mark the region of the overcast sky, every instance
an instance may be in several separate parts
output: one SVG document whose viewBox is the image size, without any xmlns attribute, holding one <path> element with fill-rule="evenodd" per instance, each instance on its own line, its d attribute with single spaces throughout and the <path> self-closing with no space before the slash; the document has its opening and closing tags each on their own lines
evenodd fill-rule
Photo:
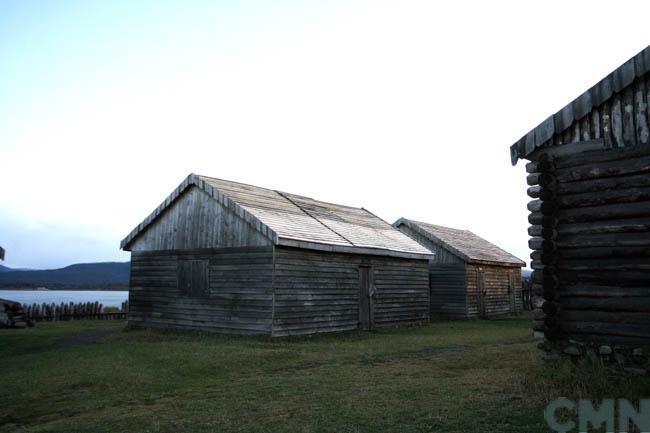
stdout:
<svg viewBox="0 0 650 433">
<path fill-rule="evenodd" d="M 119 242 L 191 172 L 244 182 L 368 209 L 390 222 L 402 216 L 438 224 L 469 229 L 529 262 L 524 165 L 510 166 L 509 145 L 650 43 L 650 1 L 433 2 L 429 1 L 227 2 L 169 1 L 51 2 L 2 0 L 0 6 L 0 243 L 7 251 L 6 265 L 48 268 L 79 262 L 129 260 L 129 254 L 119 250 Z"/>
</svg>

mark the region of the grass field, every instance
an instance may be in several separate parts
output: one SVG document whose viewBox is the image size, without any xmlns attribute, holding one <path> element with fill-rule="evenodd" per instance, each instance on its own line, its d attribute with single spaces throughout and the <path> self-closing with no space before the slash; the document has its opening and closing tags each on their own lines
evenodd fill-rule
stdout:
<svg viewBox="0 0 650 433">
<path fill-rule="evenodd" d="M 197 431 L 216 432 L 536 432 L 548 431 L 542 413 L 548 400 L 560 396 L 625 393 L 629 399 L 650 389 L 648 379 L 633 380 L 602 373 L 597 381 L 587 374 L 579 376 L 569 364 L 556 368 L 544 367 L 529 335 L 530 319 L 519 317 L 434 323 L 423 327 L 284 340 L 125 329 L 124 323 L 105 321 L 39 323 L 35 329 L 0 331 L 0 431 L 70 432 L 77 431 L 116 432 L 138 431 L 165 432 Z"/>
</svg>

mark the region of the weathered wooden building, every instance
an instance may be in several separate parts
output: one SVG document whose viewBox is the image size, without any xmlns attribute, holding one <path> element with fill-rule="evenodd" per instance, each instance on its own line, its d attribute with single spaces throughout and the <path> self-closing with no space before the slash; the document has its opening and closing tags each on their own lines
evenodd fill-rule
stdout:
<svg viewBox="0 0 650 433">
<path fill-rule="evenodd" d="M 529 205 L 529 229 L 534 288 L 546 300 L 536 314 L 535 329 L 546 338 L 545 349 L 578 355 L 600 344 L 602 354 L 609 356 L 614 345 L 631 360 L 631 353 L 650 344 L 650 139 L 648 103 L 650 99 L 650 46 L 631 59 L 523 137 L 510 148 L 513 166 L 520 159 L 527 159 Z M 580 342 L 576 348 L 570 341 Z"/>
<path fill-rule="evenodd" d="M 484 239 L 469 231 L 456 229 L 401 218 L 392 225 L 416 241 L 434 254 L 429 263 L 430 281 L 431 316 L 457 318 L 481 316 L 481 317 L 521 311 L 521 268 L 526 263 Z"/>
<path fill-rule="evenodd" d="M 426 322 L 429 317 L 428 261 L 432 253 L 367 210 L 322 202 L 303 196 L 192 174 L 149 216 L 122 241 L 121 247 L 131 252 L 131 267 L 129 324 L 138 326 L 193 329 L 227 333 L 257 333 L 281 336 L 375 328 Z"/>
</svg>

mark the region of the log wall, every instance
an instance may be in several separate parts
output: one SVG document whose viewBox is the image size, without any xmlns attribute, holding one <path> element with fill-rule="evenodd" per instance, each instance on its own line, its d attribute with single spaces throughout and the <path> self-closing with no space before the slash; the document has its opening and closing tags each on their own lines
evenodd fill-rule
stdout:
<svg viewBox="0 0 650 433">
<path fill-rule="evenodd" d="M 360 266 L 370 266 L 372 283 L 378 292 L 372 310 L 375 328 L 427 322 L 429 315 L 428 265 L 427 260 L 414 260 L 371 256 L 325 253 L 276 246 L 275 255 L 275 266 L 273 279 L 274 297 L 273 336 L 300 335 L 357 329 L 359 325 Z"/>
<path fill-rule="evenodd" d="M 189 329 L 223 333 L 250 334 L 271 333 L 273 298 L 272 282 L 273 268 L 273 247 L 247 247 L 241 248 L 132 252 L 129 300 L 130 309 L 128 317 L 130 326 L 138 326 L 160 328 Z M 208 286 L 203 294 L 184 292 L 179 285 L 179 263 L 187 260 L 208 261 Z"/>
<path fill-rule="evenodd" d="M 529 193 L 534 200 L 529 203 L 529 228 L 534 290 L 543 296 L 545 301 L 535 315 L 534 328 L 551 341 L 569 340 L 606 343 L 650 344 L 650 219 L 650 146 L 588 151 L 580 143 L 553 148 L 534 154 L 532 163 L 527 164 Z M 632 134 L 627 138 L 639 141 L 639 137 Z M 647 128 L 638 131 L 647 135 Z M 616 98 L 611 104 L 621 104 Z"/>
</svg>

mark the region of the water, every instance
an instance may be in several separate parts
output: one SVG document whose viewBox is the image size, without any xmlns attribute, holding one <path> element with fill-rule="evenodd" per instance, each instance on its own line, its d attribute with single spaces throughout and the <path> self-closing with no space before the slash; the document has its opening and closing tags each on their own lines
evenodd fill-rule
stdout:
<svg viewBox="0 0 650 433">
<path fill-rule="evenodd" d="M 76 303 L 85 302 L 98 302 L 106 306 L 120 307 L 122 303 L 128 299 L 128 291 L 84 291 L 62 290 L 0 290 L 0 298 L 14 301 L 29 305 L 35 303 L 52 303 L 59 304 L 62 302 L 67 303 L 72 302 Z"/>
</svg>

